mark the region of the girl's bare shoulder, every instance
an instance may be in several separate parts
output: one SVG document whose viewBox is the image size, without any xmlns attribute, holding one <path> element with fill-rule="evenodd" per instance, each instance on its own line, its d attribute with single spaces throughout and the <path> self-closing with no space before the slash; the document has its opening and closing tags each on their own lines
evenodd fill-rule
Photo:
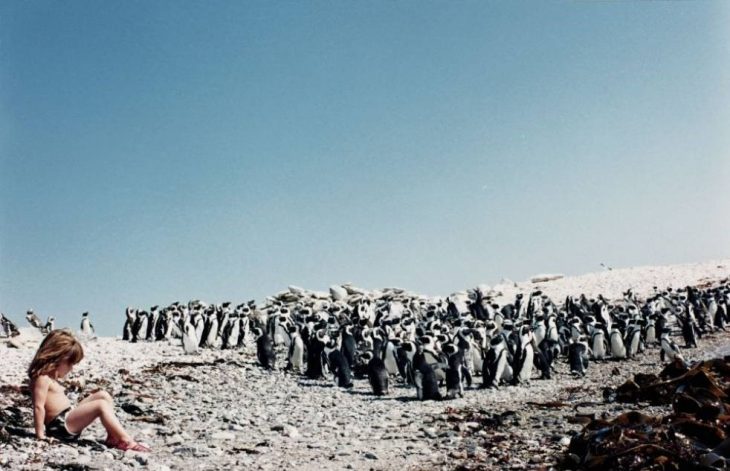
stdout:
<svg viewBox="0 0 730 471">
<path fill-rule="evenodd" d="M 52 383 L 52 379 L 47 375 L 40 375 L 30 380 L 30 386 L 33 390 L 38 387 L 48 387 Z"/>
</svg>

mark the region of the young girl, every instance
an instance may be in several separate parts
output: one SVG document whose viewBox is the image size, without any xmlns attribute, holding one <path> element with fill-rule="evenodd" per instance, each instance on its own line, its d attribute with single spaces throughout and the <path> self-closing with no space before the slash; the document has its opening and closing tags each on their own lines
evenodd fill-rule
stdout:
<svg viewBox="0 0 730 471">
<path fill-rule="evenodd" d="M 43 340 L 28 370 L 34 408 L 34 421 L 36 436 L 39 440 L 51 437 L 67 441 L 77 440 L 83 430 L 98 417 L 107 431 L 106 445 L 117 449 L 150 452 L 149 448 L 134 441 L 124 430 L 114 412 L 112 398 L 106 391 L 98 390 L 83 400 L 74 408 L 64 393 L 64 389 L 57 380 L 66 376 L 83 358 L 84 354 L 82 346 L 69 330 L 53 330 Z"/>
</svg>

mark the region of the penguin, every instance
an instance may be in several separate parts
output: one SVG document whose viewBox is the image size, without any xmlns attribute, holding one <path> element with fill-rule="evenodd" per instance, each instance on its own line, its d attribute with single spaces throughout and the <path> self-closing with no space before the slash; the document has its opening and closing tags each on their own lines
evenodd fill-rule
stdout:
<svg viewBox="0 0 730 471">
<path fill-rule="evenodd" d="M 144 336 L 147 332 L 148 312 L 142 311 L 137 313 L 134 325 L 132 331 L 132 337 L 131 342 L 135 343 L 139 341 L 140 339 L 144 340 L 143 334 Z M 82 330 L 83 332 L 84 321 L 82 318 Z M 86 319 L 88 323 L 88 319 L 86 318 Z"/>
<path fill-rule="evenodd" d="M 0 329 L 1 327 L 0 333 L 2 333 L 4 337 L 10 338 L 16 336 L 21 334 L 18 329 L 14 323 L 8 319 L 5 315 L 0 313 Z"/>
<path fill-rule="evenodd" d="M 361 354 L 361 359 L 367 363 L 367 376 L 374 395 L 378 396 L 389 395 L 389 375 L 382 359 L 374 355 L 372 351 L 368 351 Z"/>
<path fill-rule="evenodd" d="M 662 332 L 660 339 L 661 344 L 660 355 L 660 361 L 663 362 L 667 360 L 672 363 L 676 358 L 685 363 L 684 359 L 682 356 L 679 348 L 673 340 L 669 336 L 669 332 L 670 331 L 666 330 Z"/>
<path fill-rule="evenodd" d="M 493 388 L 498 389 L 501 382 L 505 377 L 509 367 L 507 346 L 503 336 L 499 335 L 491 339 L 490 344 L 490 348 L 487 353 L 483 366 L 482 379 L 483 379 L 482 388 Z"/>
<path fill-rule="evenodd" d="M 615 326 L 611 332 L 610 337 L 611 357 L 614 359 L 625 359 L 627 354 L 622 335 L 620 330 Z"/>
<path fill-rule="evenodd" d="M 604 330 L 601 328 L 596 328 L 593 332 L 591 339 L 591 344 L 592 356 L 593 360 L 605 360 L 608 355 L 608 342 L 606 339 Z"/>
<path fill-rule="evenodd" d="M 153 330 L 152 338 L 157 341 L 164 340 L 169 329 L 169 324 L 173 321 L 170 314 L 166 310 L 162 310 L 159 314 L 155 323 L 154 332 Z M 184 331 L 184 324 L 182 327 Z"/>
<path fill-rule="evenodd" d="M 271 370 L 276 369 L 276 353 L 274 349 L 273 343 L 267 332 L 266 332 L 256 326 L 251 330 L 256 339 L 257 351 L 257 358 L 261 366 L 266 369 Z"/>
<path fill-rule="evenodd" d="M 344 356 L 340 350 L 335 339 L 331 339 L 325 346 L 324 352 L 327 360 L 328 367 L 334 378 L 335 386 L 346 388 L 353 388 L 353 377 L 352 372 Z"/>
<path fill-rule="evenodd" d="M 199 347 L 202 347 L 203 343 L 203 337 L 205 333 L 206 316 L 201 312 L 196 311 L 197 314 L 193 323 L 196 333 L 196 337 L 199 342 Z"/>
<path fill-rule="evenodd" d="M 194 354 L 198 353 L 199 343 L 197 338 L 196 331 L 194 327 L 189 318 L 186 318 L 184 324 L 183 331 L 182 344 L 185 354 Z"/>
<path fill-rule="evenodd" d="M 641 334 L 641 330 L 639 326 L 633 324 L 627 329 L 626 344 L 626 354 L 627 358 L 632 359 L 640 350 Z"/>
<path fill-rule="evenodd" d="M 532 341 L 533 340 L 532 333 L 529 327 L 525 325 L 520 328 L 520 335 L 518 339 L 518 344 L 516 350 L 516 355 L 514 361 L 514 365 L 513 384 L 528 384 L 531 378 L 534 359 L 534 349 Z"/>
<path fill-rule="evenodd" d="M 225 326 L 222 333 L 221 342 L 221 349 L 227 349 L 234 348 L 238 345 L 239 325 L 239 320 L 237 315 L 228 315 L 228 319 L 225 322 Z"/>
<path fill-rule="evenodd" d="M 214 312 L 209 312 L 206 318 L 200 346 L 203 347 L 215 347 L 219 341 L 218 330 L 218 321 L 217 317 Z"/>
<path fill-rule="evenodd" d="M 585 376 L 589 361 L 590 349 L 582 336 L 579 340 L 569 345 L 568 350 L 568 357 L 571 373 L 574 375 Z"/>
<path fill-rule="evenodd" d="M 697 329 L 696 324 L 691 313 L 691 309 L 689 309 L 686 316 L 681 320 L 682 331 L 682 335 L 685 343 L 685 348 L 697 348 L 697 341 L 698 333 Z"/>
<path fill-rule="evenodd" d="M 448 367 L 445 371 L 445 379 L 447 390 L 447 399 L 454 399 L 457 397 L 463 397 L 464 386 L 465 382 L 469 388 L 471 385 L 471 375 L 465 365 L 465 350 L 450 342 L 442 347 L 443 352 L 447 355 L 448 361 Z"/>
<path fill-rule="evenodd" d="M 320 328 L 311 338 L 307 346 L 307 369 L 306 374 L 309 379 L 320 379 L 323 375 L 323 356 L 325 345 L 329 340 L 325 330 Z"/>
<path fill-rule="evenodd" d="M 133 328 L 136 321 L 136 310 L 128 306 L 125 310 L 125 321 L 123 327 L 122 340 L 127 341 L 131 341 L 132 337 Z"/>
<path fill-rule="evenodd" d="M 394 342 L 390 339 L 386 339 L 384 343 L 383 350 L 383 359 L 385 366 L 387 370 L 390 375 L 397 375 L 399 372 L 398 366 L 396 346 Z"/>
<path fill-rule="evenodd" d="M 714 323 L 719 330 L 725 331 L 726 322 L 727 316 L 727 308 L 725 303 L 722 298 L 717 304 L 717 309 L 715 315 Z"/>
<path fill-rule="evenodd" d="M 158 306 L 153 306 L 150 310 L 150 315 L 145 336 L 145 340 L 155 340 L 156 336 L 157 325 L 159 320 L 159 313 L 157 312 Z"/>
<path fill-rule="evenodd" d="M 644 328 L 644 338 L 646 345 L 655 345 L 657 342 L 656 329 L 656 325 L 655 321 L 654 316 L 650 315 L 647 319 Z"/>
<path fill-rule="evenodd" d="M 352 325 L 345 325 L 341 330 L 341 351 L 351 369 L 355 366 L 355 359 L 357 355 L 357 348 L 355 339 L 352 332 Z"/>
<path fill-rule="evenodd" d="M 399 364 L 402 364 L 403 372 L 402 376 L 407 385 L 414 385 L 414 375 L 413 360 L 418 350 L 416 343 L 412 341 L 408 341 L 402 343 L 398 350 Z"/>
<path fill-rule="evenodd" d="M 238 325 L 239 327 L 239 332 L 238 337 L 237 348 L 243 348 L 245 345 L 245 341 L 247 337 L 249 330 L 249 325 L 250 321 L 248 315 L 247 316 L 243 310 L 239 317 L 240 321 Z"/>
<path fill-rule="evenodd" d="M 429 400 L 441 400 L 443 398 L 439 390 L 438 381 L 435 373 L 432 367 L 424 361 L 414 373 L 414 382 L 416 389 L 416 395 L 418 399 L 422 401 Z"/>
<path fill-rule="evenodd" d="M 47 334 L 54 330 L 55 328 L 55 319 L 53 316 L 49 316 L 46 323 L 45 324 L 42 329 L 43 333 Z"/>
<path fill-rule="evenodd" d="M 290 339 L 287 360 L 287 369 L 301 374 L 304 362 L 304 344 L 298 328 L 296 325 L 288 325 L 287 328 Z"/>
<path fill-rule="evenodd" d="M 40 319 L 34 312 L 31 308 L 30 310 L 27 311 L 26 316 L 26 320 L 34 327 L 42 331 L 43 327 L 42 321 Z"/>
</svg>

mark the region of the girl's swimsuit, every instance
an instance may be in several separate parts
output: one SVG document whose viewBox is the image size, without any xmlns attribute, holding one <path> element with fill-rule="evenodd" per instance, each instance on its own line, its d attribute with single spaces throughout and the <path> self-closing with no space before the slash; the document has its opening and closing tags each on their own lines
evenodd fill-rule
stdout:
<svg viewBox="0 0 730 471">
<path fill-rule="evenodd" d="M 78 440 L 80 433 L 76 434 L 73 434 L 69 432 L 66 426 L 66 414 L 71 411 L 72 407 L 69 407 L 59 414 L 51 421 L 46 426 L 46 434 L 51 437 L 66 441 L 73 441 Z"/>
</svg>

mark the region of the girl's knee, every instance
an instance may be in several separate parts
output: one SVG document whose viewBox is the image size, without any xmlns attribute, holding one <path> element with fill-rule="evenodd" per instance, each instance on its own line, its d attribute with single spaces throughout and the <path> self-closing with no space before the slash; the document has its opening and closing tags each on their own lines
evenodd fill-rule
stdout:
<svg viewBox="0 0 730 471">
<path fill-rule="evenodd" d="M 107 391 L 103 390 L 100 390 L 96 393 L 99 399 L 102 399 L 112 404 L 113 400 L 111 396 Z"/>
</svg>

